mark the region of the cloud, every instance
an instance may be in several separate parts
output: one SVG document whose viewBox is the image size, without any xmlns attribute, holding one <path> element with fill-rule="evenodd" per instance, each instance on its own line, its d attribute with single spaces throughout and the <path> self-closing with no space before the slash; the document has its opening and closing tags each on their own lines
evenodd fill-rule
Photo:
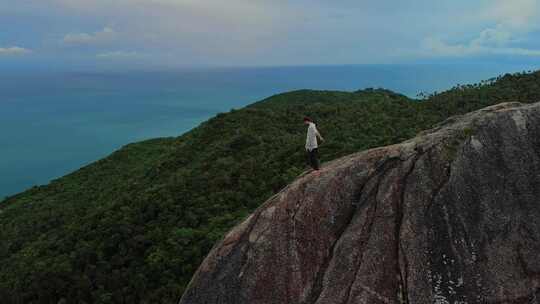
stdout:
<svg viewBox="0 0 540 304">
<path fill-rule="evenodd" d="M 418 38 L 425 35 L 417 31 L 432 31 L 431 25 L 446 9 L 434 12 L 426 7 L 425 0 L 412 0 L 406 4 L 388 0 L 371 0 L 361 4 L 356 1 L 346 0 L 335 3 L 322 0 L 301 0 L 297 1 L 277 0 L 117 0 L 49 0 L 54 3 L 55 13 L 64 16 L 80 16 L 84 26 L 90 24 L 113 25 L 115 37 L 103 42 L 97 43 L 103 31 L 78 33 L 74 32 L 64 37 L 64 44 L 75 47 L 62 52 L 88 51 L 89 46 L 95 47 L 90 52 L 95 59 L 95 50 L 137 50 L 146 54 L 153 54 L 152 63 L 183 65 L 257 65 L 359 63 L 385 62 L 390 55 L 393 61 L 398 47 L 418 47 Z M 409 19 L 422 21 L 418 29 L 395 28 L 395 24 L 405 24 Z M 430 13 L 425 15 L 424 10 Z"/>
<path fill-rule="evenodd" d="M 113 51 L 109 52 L 105 52 L 97 54 L 96 57 L 102 59 L 127 59 L 136 57 L 140 57 L 140 54 L 134 51 Z"/>
<path fill-rule="evenodd" d="M 422 42 L 425 55 L 443 57 L 461 57 L 479 55 L 508 55 L 531 56 L 540 56 L 540 50 L 530 49 L 525 48 L 508 46 L 511 38 L 505 34 L 496 32 L 494 33 L 489 29 L 482 32 L 479 37 L 474 39 L 467 43 L 457 43 L 453 44 L 447 43 L 440 39 L 431 37 L 426 39 Z"/>
<path fill-rule="evenodd" d="M 529 45 L 534 45 L 535 37 L 535 32 L 539 29 L 540 11 L 540 7 L 537 0 L 496 0 L 478 12 L 479 18 L 484 24 L 475 37 L 467 39 L 456 37 L 453 39 L 443 39 L 436 36 L 432 36 L 428 37 L 421 42 L 423 53 L 429 56 L 454 57 L 459 57 L 483 55 L 505 55 L 528 56 L 540 56 L 540 49 L 533 49 L 529 47 L 523 47 Z M 462 42 L 448 42 L 448 40 L 460 41 Z"/>
<path fill-rule="evenodd" d="M 282 45 L 287 36 L 291 24 L 302 18 L 293 12 L 284 0 L 266 1 L 236 0 L 225 1 L 221 0 L 206 0 L 202 1 L 188 0 L 96 0 L 92 1 L 80 0 L 54 0 L 59 11 L 66 15 L 83 15 L 85 19 L 92 19 L 89 23 L 98 19 L 107 24 L 113 24 L 111 31 L 87 32 L 80 33 L 74 32 L 64 36 L 61 45 L 74 48 L 85 47 L 116 49 L 143 50 L 147 53 L 162 53 L 155 60 L 164 62 L 167 54 L 174 55 L 176 64 L 223 64 L 238 63 L 249 60 L 254 61 L 269 50 Z"/>
<path fill-rule="evenodd" d="M 22 47 L 12 46 L 13 47 L 0 48 L 0 55 L 22 55 L 27 54 L 33 52 L 29 49 L 23 48 Z"/>
<path fill-rule="evenodd" d="M 487 9 L 480 15 L 485 19 L 493 21 L 500 25 L 517 30 L 525 30 L 537 27 L 538 25 L 538 17 L 540 13 L 540 6 L 537 0 L 497 0 L 487 7 Z"/>
<path fill-rule="evenodd" d="M 100 44 L 112 41 L 118 34 L 110 27 L 106 27 L 102 30 L 90 34 L 88 33 L 70 33 L 64 36 L 63 42 L 67 44 L 73 45 L 77 44 L 78 45 L 85 44 L 87 45 Z"/>
<path fill-rule="evenodd" d="M 513 41 L 513 34 L 509 31 L 499 27 L 500 28 L 488 28 L 480 32 L 479 36 L 471 41 L 471 46 L 490 46 L 494 47 L 507 45 Z"/>
<path fill-rule="evenodd" d="M 536 57 L 540 31 L 539 0 L 491 0 L 471 1 L 465 0 L 443 1 L 413 0 L 406 1 L 384 0 L 344 0 L 340 1 L 314 0 L 129 0 L 26 0 L 0 6 L 0 12 L 27 26 L 23 29 L 27 36 L 20 38 L 22 30 L 10 25 L 11 19 L 1 18 L 0 23 L 5 39 L 40 45 L 39 52 L 75 65 L 79 61 L 90 64 L 100 62 L 107 66 L 113 59 L 121 63 L 139 63 L 143 61 L 150 66 L 189 65 L 283 65 L 414 62 L 439 56 L 436 60 L 446 61 L 445 57 L 508 54 Z M 52 26 L 45 28 L 40 26 L 45 22 Z M 36 21 L 36 11 L 43 18 Z M 47 40 L 39 44 L 40 37 Z"/>
</svg>

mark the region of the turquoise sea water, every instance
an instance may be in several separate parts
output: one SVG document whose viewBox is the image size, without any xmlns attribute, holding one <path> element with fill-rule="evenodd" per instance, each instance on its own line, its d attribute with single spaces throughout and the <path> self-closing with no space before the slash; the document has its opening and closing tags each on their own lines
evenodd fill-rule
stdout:
<svg viewBox="0 0 540 304">
<path fill-rule="evenodd" d="M 79 168 L 109 154 L 127 143 L 155 137 L 178 136 L 219 112 L 241 107 L 276 93 L 304 88 L 340 90 L 355 90 L 368 87 L 382 87 L 414 97 L 420 91 L 432 92 L 447 89 L 457 84 L 472 83 L 508 72 L 538 69 L 540 66 L 499 64 L 423 65 L 390 65 L 299 67 L 198 69 L 156 72 L 92 73 L 11 72 L 0 75 L 0 198 L 19 192 L 34 185 L 42 184 Z"/>
</svg>

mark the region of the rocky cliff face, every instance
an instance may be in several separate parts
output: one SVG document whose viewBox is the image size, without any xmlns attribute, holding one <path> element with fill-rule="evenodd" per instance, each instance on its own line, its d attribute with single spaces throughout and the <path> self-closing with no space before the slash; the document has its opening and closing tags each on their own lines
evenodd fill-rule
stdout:
<svg viewBox="0 0 540 304">
<path fill-rule="evenodd" d="M 302 176 L 268 201 L 216 245 L 200 267 L 181 300 L 180 304 L 219 303 L 225 304 L 310 303 L 325 304 L 378 303 L 540 303 L 540 104 L 504 103 L 448 120 L 439 126 L 401 144 L 369 150 L 327 163 L 319 177 L 309 174 Z"/>
</svg>

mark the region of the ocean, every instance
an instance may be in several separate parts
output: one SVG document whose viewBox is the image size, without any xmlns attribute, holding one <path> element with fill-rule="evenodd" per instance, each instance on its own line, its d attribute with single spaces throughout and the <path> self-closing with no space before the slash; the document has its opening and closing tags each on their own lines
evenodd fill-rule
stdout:
<svg viewBox="0 0 540 304">
<path fill-rule="evenodd" d="M 106 156 L 123 145 L 133 142 L 156 137 L 178 136 L 218 113 L 241 107 L 277 93 L 299 89 L 355 90 L 370 87 L 382 87 L 413 97 L 418 93 L 440 91 L 450 88 L 457 84 L 473 83 L 494 77 L 504 73 L 538 69 L 540 66 L 501 64 L 462 64 L 452 65 L 413 64 L 409 65 L 369 65 L 247 68 L 206 68 L 169 71 L 105 72 L 0 72 L 0 198 L 17 193 L 35 185 L 41 185 Z"/>
</svg>

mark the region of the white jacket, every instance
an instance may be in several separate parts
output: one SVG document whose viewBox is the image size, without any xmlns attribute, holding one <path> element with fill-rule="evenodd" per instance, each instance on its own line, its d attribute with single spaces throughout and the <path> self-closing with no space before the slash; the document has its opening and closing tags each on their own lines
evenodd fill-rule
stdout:
<svg viewBox="0 0 540 304">
<path fill-rule="evenodd" d="M 317 129 L 315 124 L 311 122 L 310 122 L 308 126 L 306 142 L 305 148 L 309 151 L 314 150 L 312 149 L 318 148 L 317 137 L 317 136 L 322 139 L 322 138 Z"/>
</svg>

